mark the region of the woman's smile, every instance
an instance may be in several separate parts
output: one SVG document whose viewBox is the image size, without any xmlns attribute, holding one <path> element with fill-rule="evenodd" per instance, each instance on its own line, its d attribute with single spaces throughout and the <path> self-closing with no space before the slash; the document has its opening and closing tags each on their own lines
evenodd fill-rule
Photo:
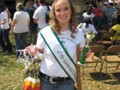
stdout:
<svg viewBox="0 0 120 90">
<path fill-rule="evenodd" d="M 68 24 L 70 20 L 71 15 L 71 11 L 70 4 L 69 5 L 68 0 L 61 0 L 57 2 L 55 6 L 55 14 L 57 19 L 60 24 Z"/>
</svg>

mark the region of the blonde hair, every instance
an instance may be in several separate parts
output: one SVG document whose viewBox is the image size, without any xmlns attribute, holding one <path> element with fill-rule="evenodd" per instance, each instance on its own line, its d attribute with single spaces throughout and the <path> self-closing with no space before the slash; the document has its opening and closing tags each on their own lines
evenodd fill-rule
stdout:
<svg viewBox="0 0 120 90">
<path fill-rule="evenodd" d="M 16 8 L 17 11 L 24 10 L 24 7 L 22 3 L 17 3 Z"/>
<path fill-rule="evenodd" d="M 71 13 L 72 11 L 69 25 L 70 27 L 70 31 L 72 32 L 71 37 L 73 37 L 74 39 L 74 36 L 75 38 L 74 33 L 78 32 L 76 31 L 77 25 L 77 19 L 75 10 L 71 1 L 69 0 L 67 1 L 70 3 Z M 61 28 L 56 17 L 55 12 L 55 6 L 56 2 L 60 1 L 58 0 L 54 0 L 53 4 L 52 5 L 52 11 L 50 12 L 51 24 L 53 28 L 55 31 L 56 32 L 60 34 L 60 30 Z"/>
</svg>

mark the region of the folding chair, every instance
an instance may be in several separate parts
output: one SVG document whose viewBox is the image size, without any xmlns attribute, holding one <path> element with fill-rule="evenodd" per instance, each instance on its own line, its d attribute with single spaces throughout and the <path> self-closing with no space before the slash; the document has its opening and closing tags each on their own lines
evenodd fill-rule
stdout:
<svg viewBox="0 0 120 90">
<path fill-rule="evenodd" d="M 101 67 L 102 61 L 102 56 L 104 48 L 104 46 L 100 45 L 96 45 L 94 46 L 90 46 L 91 53 L 95 53 L 94 54 L 91 58 L 91 54 L 90 57 L 86 58 L 85 62 L 86 66 L 84 67 L 83 68 L 83 80 L 84 78 L 84 68 L 87 68 L 94 67 L 94 71 L 95 71 L 98 64 L 99 62 Z"/>
<path fill-rule="evenodd" d="M 96 41 L 97 44 L 104 45 L 108 45 L 110 46 L 114 43 L 110 40 L 110 37 L 108 33 L 107 33 L 105 33 L 102 37 L 100 41 Z M 108 37 L 109 37 L 109 38 L 105 38 Z"/>
<path fill-rule="evenodd" d="M 106 52 L 103 60 L 102 66 L 103 68 L 104 61 L 106 63 L 105 65 L 106 71 L 106 75 L 107 73 L 107 69 L 110 68 L 116 68 L 116 71 L 119 67 L 120 63 L 120 57 L 118 53 L 120 52 L 120 45 L 113 45 L 109 47 Z M 108 62 L 110 64 L 111 62 L 111 66 L 109 65 L 108 67 Z M 117 63 L 115 64 L 112 63 Z M 117 64 L 117 65 L 116 66 L 116 64 Z M 101 69 L 102 71 L 102 68 Z"/>
</svg>

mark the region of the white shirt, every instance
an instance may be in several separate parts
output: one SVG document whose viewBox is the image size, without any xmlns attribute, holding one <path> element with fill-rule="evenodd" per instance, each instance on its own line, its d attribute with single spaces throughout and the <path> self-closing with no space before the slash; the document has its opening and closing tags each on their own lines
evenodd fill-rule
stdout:
<svg viewBox="0 0 120 90">
<path fill-rule="evenodd" d="M 33 18 L 33 19 L 38 20 L 38 28 L 41 29 L 47 26 L 48 24 L 46 22 L 45 18 L 45 14 L 47 10 L 47 7 L 45 6 L 41 6 L 37 8 L 34 13 Z"/>
<path fill-rule="evenodd" d="M 80 23 L 77 28 L 78 29 L 83 32 L 84 36 L 87 32 L 94 32 L 96 35 L 98 33 L 93 24 L 89 24 L 89 25 L 86 29 L 86 23 Z"/>
<path fill-rule="evenodd" d="M 14 28 L 13 31 L 15 33 L 21 33 L 28 32 L 29 31 L 28 22 L 30 19 L 30 18 L 27 12 L 23 11 L 17 11 L 14 13 L 13 20 L 14 18 L 17 22 L 17 23 Z"/>
<path fill-rule="evenodd" d="M 6 23 L 5 24 L 1 24 L 1 28 L 4 29 L 9 29 L 10 28 L 8 20 L 8 14 L 6 10 L 5 9 L 2 13 L 1 11 L 0 18 L 1 16 L 0 23 L 1 23 L 5 22 L 3 21 L 6 20 Z"/>
<path fill-rule="evenodd" d="M 84 12 L 83 15 L 84 18 L 87 17 L 91 18 L 92 23 L 93 22 L 93 18 L 96 16 L 92 13 L 89 15 L 88 16 L 87 12 Z"/>
<path fill-rule="evenodd" d="M 36 46 L 41 49 L 44 49 L 44 54 L 43 52 L 44 56 L 44 60 L 42 60 L 41 65 L 41 72 L 42 72 L 50 76 L 56 76 L 63 77 L 67 77 L 66 73 L 65 73 L 58 63 L 55 59 L 51 52 L 40 35 L 38 32 L 38 36 Z M 69 29 L 67 31 L 63 32 L 60 33 L 62 34 L 58 36 L 60 40 L 61 41 L 68 52 L 73 60 L 74 60 L 75 63 L 76 61 L 76 56 L 77 58 L 76 53 L 76 48 L 79 43 L 80 45 L 80 47 L 84 47 L 85 45 L 85 39 L 81 31 L 79 31 L 76 33 L 76 37 L 74 38 L 71 37 L 71 33 Z M 43 31 L 50 29 L 49 25 L 48 27 L 47 27 L 41 30 L 45 30 Z M 55 44 L 55 41 L 51 40 L 53 39 L 51 38 L 50 37 L 51 43 Z M 47 31 L 46 33 L 50 33 L 51 34 L 49 31 L 51 30 Z"/>
</svg>

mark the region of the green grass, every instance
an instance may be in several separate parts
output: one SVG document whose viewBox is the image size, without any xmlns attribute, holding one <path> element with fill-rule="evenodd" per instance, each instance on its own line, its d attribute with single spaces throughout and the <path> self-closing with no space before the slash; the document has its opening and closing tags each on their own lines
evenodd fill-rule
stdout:
<svg viewBox="0 0 120 90">
<path fill-rule="evenodd" d="M 120 88 L 120 72 L 115 72 L 115 69 L 110 69 L 107 75 L 106 73 L 105 75 L 105 71 L 101 72 L 94 72 L 94 71 L 90 69 L 86 69 L 85 72 L 86 73 L 84 78 L 86 79 L 84 80 L 82 80 L 82 84 L 83 90 L 119 90 Z"/>
<path fill-rule="evenodd" d="M 4 53 L 0 53 L 0 58 L 1 56 L 0 61 L 0 90 L 18 90 L 16 88 L 22 84 L 23 80 L 23 75 L 22 68 L 23 70 L 23 65 L 20 64 L 16 62 L 15 53 L 11 54 L 7 55 L 9 54 Z"/>
<path fill-rule="evenodd" d="M 12 54 L 1 53 L 0 51 L 0 90 L 21 90 L 22 82 L 23 84 L 24 72 L 23 73 L 24 66 L 21 64 L 16 62 L 16 59 L 15 52 L 11 53 Z M 116 73 L 115 70 L 116 69 L 109 69 L 108 74 L 106 75 L 104 70 L 103 69 L 103 73 L 98 72 L 96 71 L 94 72 L 92 68 L 86 68 L 85 71 L 85 80 L 81 79 L 82 83 L 82 90 L 120 90 L 120 74 L 119 69 Z M 11 37 L 11 41 L 13 45 L 15 45 L 14 41 L 14 37 L 12 35 Z M 99 65 L 98 68 L 96 69 L 99 69 Z"/>
</svg>

